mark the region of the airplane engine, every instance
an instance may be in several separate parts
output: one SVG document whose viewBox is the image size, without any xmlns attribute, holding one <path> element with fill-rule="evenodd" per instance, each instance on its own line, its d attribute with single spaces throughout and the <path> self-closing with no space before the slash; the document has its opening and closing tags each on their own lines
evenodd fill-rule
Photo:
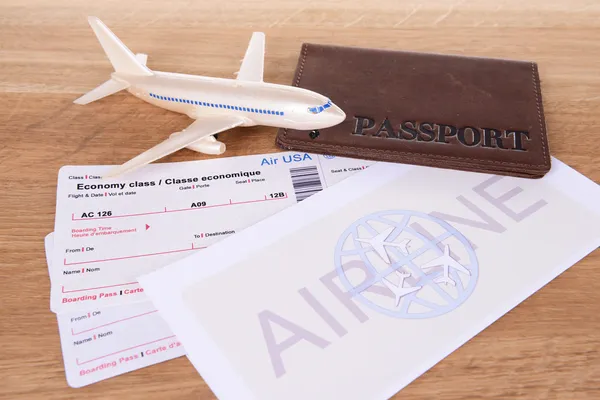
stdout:
<svg viewBox="0 0 600 400">
<path fill-rule="evenodd" d="M 215 137 L 211 135 L 212 136 L 205 137 L 193 143 L 186 147 L 186 148 L 200 153 L 214 155 L 219 155 L 224 153 L 226 149 L 226 145 L 223 143 L 215 139 Z M 176 135 L 180 132 L 176 132 L 170 136 Z"/>
</svg>

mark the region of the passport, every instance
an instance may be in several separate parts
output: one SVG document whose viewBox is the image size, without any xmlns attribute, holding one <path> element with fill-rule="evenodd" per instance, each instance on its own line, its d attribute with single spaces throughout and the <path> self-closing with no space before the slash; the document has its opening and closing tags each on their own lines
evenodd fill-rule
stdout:
<svg viewBox="0 0 600 400">
<path fill-rule="evenodd" d="M 410 52 L 345 47 L 304 43 L 292 85 L 315 91 L 327 96 L 345 112 L 347 117 L 341 124 L 325 129 L 310 131 L 279 129 L 276 142 L 281 148 L 348 157 L 532 178 L 540 178 L 548 172 L 551 165 L 537 64 L 533 62 Z"/>
</svg>

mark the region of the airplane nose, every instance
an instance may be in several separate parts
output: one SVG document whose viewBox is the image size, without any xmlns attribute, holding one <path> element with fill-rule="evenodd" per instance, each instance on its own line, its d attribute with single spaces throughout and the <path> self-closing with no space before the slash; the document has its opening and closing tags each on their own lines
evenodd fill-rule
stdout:
<svg viewBox="0 0 600 400">
<path fill-rule="evenodd" d="M 319 124 L 319 128 L 326 128 L 334 126 L 339 124 L 345 120 L 346 115 L 337 105 L 333 104 L 323 112 L 318 114 Z"/>
<path fill-rule="evenodd" d="M 328 108 L 325 113 L 323 113 L 327 121 L 328 126 L 334 126 L 339 124 L 345 120 L 346 116 L 346 115 L 337 105 L 333 104 Z"/>
<path fill-rule="evenodd" d="M 336 124 L 338 124 L 342 122 L 346 119 L 346 115 L 343 110 L 336 105 L 334 103 L 333 106 L 331 108 L 332 113 L 334 113 L 336 117 L 337 121 Z"/>
<path fill-rule="evenodd" d="M 322 129 L 331 127 L 340 124 L 346 119 L 346 115 L 342 109 L 336 105 L 328 102 L 327 107 L 323 107 L 315 113 L 308 109 L 310 118 L 304 121 L 294 121 L 294 129 L 306 129 L 310 130 L 315 129 Z"/>
</svg>

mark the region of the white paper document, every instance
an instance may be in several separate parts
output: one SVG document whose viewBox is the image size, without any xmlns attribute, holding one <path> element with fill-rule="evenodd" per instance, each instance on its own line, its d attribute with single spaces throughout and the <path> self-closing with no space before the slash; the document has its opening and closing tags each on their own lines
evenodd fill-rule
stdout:
<svg viewBox="0 0 600 400">
<path fill-rule="evenodd" d="M 184 346 L 191 361 L 220 399 L 387 399 L 439 361 L 600 245 L 600 190 L 597 185 L 554 158 L 552 170 L 543 179 L 533 180 L 404 165 L 379 163 L 318 194 L 202 251 L 139 279 L 143 288 Z"/>
<path fill-rule="evenodd" d="M 156 268 L 228 236 L 259 219 L 272 214 L 365 168 L 373 162 L 292 152 L 149 166 L 144 175 L 153 179 L 131 177 L 126 181 L 108 181 L 96 179 L 106 167 L 64 167 L 59 176 L 56 227 L 63 240 L 61 246 L 55 247 L 55 234 L 48 235 L 45 244 L 53 291 L 51 309 L 60 312 L 57 316 L 67 380 L 70 386 L 79 387 L 184 355 L 183 348 L 134 279 L 138 271 Z M 120 185 L 118 189 L 104 192 L 90 187 L 100 184 Z M 175 247 L 190 237 L 192 241 L 190 248 L 179 251 Z M 266 193 L 261 201 L 238 200 Z M 167 187 L 150 190 L 126 189 L 133 187 L 149 188 L 162 185 Z M 190 209 L 175 209 L 180 204 L 188 204 Z M 159 209 L 166 204 L 162 212 L 145 211 Z M 227 197 L 231 202 L 217 203 Z M 186 214 L 185 218 L 172 217 Z"/>
<path fill-rule="evenodd" d="M 166 324 L 150 301 L 146 301 L 134 304 L 61 314 L 57 316 L 67 382 L 72 387 L 77 388 L 138 369 L 181 356 L 185 354 L 183 347 Z M 53 234 L 49 234 L 45 240 L 46 254 L 49 270 L 51 270 L 51 257 L 53 246 Z"/>
<path fill-rule="evenodd" d="M 68 313 L 101 307 L 135 303 L 148 300 L 136 281 L 136 277 L 194 253 L 263 219 L 367 167 L 373 162 L 303 153 L 282 153 L 167 164 L 153 164 L 122 178 L 100 179 L 109 166 L 69 166 L 61 168 L 58 181 L 52 276 L 51 310 L 57 313 Z"/>
</svg>

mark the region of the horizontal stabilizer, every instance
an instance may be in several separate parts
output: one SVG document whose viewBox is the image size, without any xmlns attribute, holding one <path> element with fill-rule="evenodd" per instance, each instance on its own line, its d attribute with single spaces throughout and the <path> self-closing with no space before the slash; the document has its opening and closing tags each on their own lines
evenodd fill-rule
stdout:
<svg viewBox="0 0 600 400">
<path fill-rule="evenodd" d="M 128 88 L 129 84 L 126 82 L 110 79 L 94 89 L 75 100 L 74 103 L 84 105 L 103 98 L 107 96 L 111 95 L 121 90 Z"/>
<path fill-rule="evenodd" d="M 143 53 L 136 53 L 135 56 L 136 60 L 140 62 L 142 65 L 146 66 L 148 57 L 148 55 Z"/>
</svg>

